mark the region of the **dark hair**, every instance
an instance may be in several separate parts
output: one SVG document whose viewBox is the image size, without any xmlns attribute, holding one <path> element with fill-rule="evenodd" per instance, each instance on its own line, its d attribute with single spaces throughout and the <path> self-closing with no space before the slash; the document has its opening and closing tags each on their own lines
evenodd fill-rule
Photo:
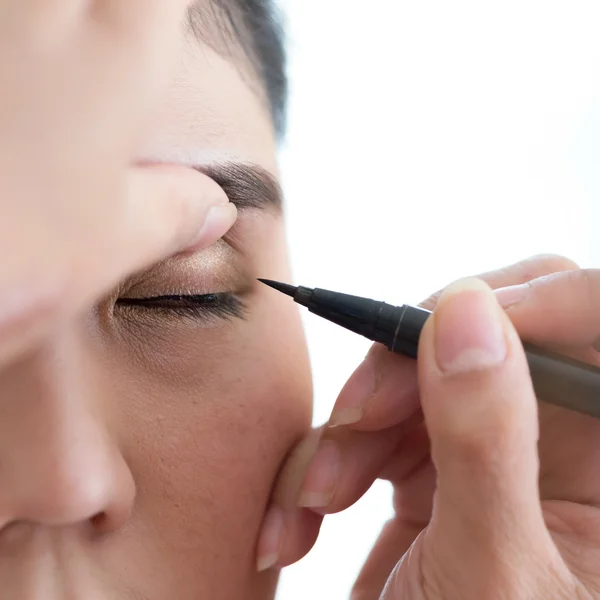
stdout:
<svg viewBox="0 0 600 600">
<path fill-rule="evenodd" d="M 232 36 L 241 47 L 262 85 L 269 107 L 274 127 L 279 136 L 283 135 L 285 128 L 288 88 L 286 70 L 285 38 L 281 14 L 274 4 L 273 0 L 212 0 L 210 14 L 199 8 L 192 9 L 191 23 L 195 31 L 201 35 L 207 23 L 206 16 L 211 25 L 217 27 L 220 40 L 216 41 L 217 49 L 235 54 L 235 50 L 231 47 Z M 214 40 L 214 34 L 203 35 L 204 39 Z"/>
</svg>

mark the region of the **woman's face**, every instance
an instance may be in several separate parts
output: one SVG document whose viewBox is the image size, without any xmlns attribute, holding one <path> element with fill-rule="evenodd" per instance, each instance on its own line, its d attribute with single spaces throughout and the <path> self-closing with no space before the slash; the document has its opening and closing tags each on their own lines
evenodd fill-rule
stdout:
<svg viewBox="0 0 600 600">
<path fill-rule="evenodd" d="M 250 72 L 215 53 L 190 33 L 183 42 L 173 82 L 144 140 L 138 159 L 203 166 L 214 175 L 241 209 L 237 224 L 224 240 L 196 255 L 181 255 L 133 278 L 77 322 L 62 324 L 44 346 L 0 372 L 0 587 L 2 599 L 172 600 L 269 598 L 273 594 L 276 576 L 255 574 L 255 545 L 273 482 L 284 455 L 310 425 L 311 386 L 303 335 L 294 305 L 255 281 L 258 276 L 289 279 L 284 233 L 276 180 L 275 146 L 269 116 Z M 183 294 L 225 294 L 197 300 L 164 299 Z"/>
</svg>

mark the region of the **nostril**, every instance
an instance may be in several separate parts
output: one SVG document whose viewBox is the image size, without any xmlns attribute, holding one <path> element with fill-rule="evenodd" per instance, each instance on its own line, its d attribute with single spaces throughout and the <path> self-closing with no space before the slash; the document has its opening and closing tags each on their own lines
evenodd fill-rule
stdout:
<svg viewBox="0 0 600 600">
<path fill-rule="evenodd" d="M 90 520 L 94 528 L 100 530 L 105 530 L 108 526 L 108 515 L 104 512 L 100 512 L 92 517 Z"/>
<path fill-rule="evenodd" d="M 131 516 L 133 506 L 132 502 L 126 501 L 125 497 L 119 501 L 106 505 L 106 510 L 100 511 L 87 519 L 89 525 L 95 534 L 104 535 L 119 529 L 125 525 Z"/>
<path fill-rule="evenodd" d="M 98 535 L 103 536 L 118 528 L 122 525 L 119 515 L 114 515 L 110 512 L 103 511 L 95 515 L 88 520 L 93 531 L 93 535 Z"/>
</svg>

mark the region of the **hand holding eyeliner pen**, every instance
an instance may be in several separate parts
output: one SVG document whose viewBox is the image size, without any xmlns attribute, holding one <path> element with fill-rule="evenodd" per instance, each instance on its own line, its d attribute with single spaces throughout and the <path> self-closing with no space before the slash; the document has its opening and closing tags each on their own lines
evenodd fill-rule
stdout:
<svg viewBox="0 0 600 600">
<path fill-rule="evenodd" d="M 311 312 L 375 342 L 383 344 L 392 352 L 416 358 L 420 334 L 431 312 L 424 309 L 407 305 L 395 306 L 369 299 L 316 288 L 297 287 L 269 280 L 259 279 L 265 284 L 293 298 L 295 302 L 308 308 Z M 532 381 L 538 399 L 546 402 L 595 417 L 600 419 L 600 368 L 524 343 Z"/>
</svg>

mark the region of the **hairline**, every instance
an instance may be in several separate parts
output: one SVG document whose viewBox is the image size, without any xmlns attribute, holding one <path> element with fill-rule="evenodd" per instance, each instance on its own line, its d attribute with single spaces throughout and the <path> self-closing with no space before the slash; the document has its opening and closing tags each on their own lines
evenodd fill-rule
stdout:
<svg viewBox="0 0 600 600">
<path fill-rule="evenodd" d="M 279 76 L 277 81 L 270 81 L 269 65 L 265 65 L 265 56 L 260 57 L 260 51 L 256 47 L 258 43 L 257 39 L 260 34 L 256 31 L 251 31 L 244 17 L 243 0 L 198 0 L 189 7 L 187 15 L 187 26 L 199 41 L 205 43 L 222 56 L 234 64 L 245 81 L 265 105 L 277 136 L 281 138 L 284 134 L 287 97 L 287 81 L 285 75 L 285 54 L 283 46 L 283 34 L 277 14 L 272 15 L 267 1 L 265 17 L 269 18 L 269 26 L 273 28 L 269 33 L 274 44 L 273 52 L 281 59 L 281 72 L 276 69 L 275 77 Z"/>
</svg>

